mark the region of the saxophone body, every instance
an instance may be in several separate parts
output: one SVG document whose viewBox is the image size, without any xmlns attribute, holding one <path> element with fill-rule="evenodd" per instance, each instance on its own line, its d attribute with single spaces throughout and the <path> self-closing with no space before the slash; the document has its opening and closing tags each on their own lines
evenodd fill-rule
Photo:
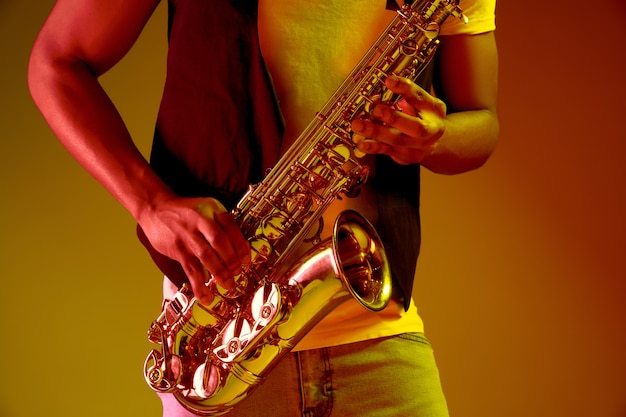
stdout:
<svg viewBox="0 0 626 417">
<path fill-rule="evenodd" d="M 449 15 L 464 19 L 456 0 L 417 0 L 411 4 L 405 3 L 398 11 L 397 15 L 314 119 L 261 183 L 251 186 L 232 212 L 251 247 L 252 261 L 236 279 L 236 289 L 226 291 L 211 280 L 209 284 L 215 296 L 211 305 L 205 306 L 196 301 L 190 288 L 185 284 L 171 299 L 164 302 L 162 311 L 148 331 L 148 339 L 161 347 L 148 353 L 144 366 L 144 376 L 149 386 L 157 392 L 173 394 L 183 407 L 199 415 L 220 415 L 226 413 L 254 389 L 285 354 L 291 351 L 308 331 L 338 305 L 352 297 L 372 312 L 382 310 L 391 298 L 391 274 L 383 246 L 373 226 L 357 212 L 346 210 L 336 218 L 331 237 L 323 241 L 319 238 L 323 213 L 334 200 L 351 195 L 367 180 L 368 167 L 358 162 L 349 123 L 356 117 L 367 118 L 369 110 L 378 102 L 393 104 L 398 98 L 384 87 L 385 77 L 395 75 L 415 79 L 431 60 L 438 45 L 439 27 Z M 303 255 L 295 254 L 305 241 L 313 247 Z"/>
</svg>

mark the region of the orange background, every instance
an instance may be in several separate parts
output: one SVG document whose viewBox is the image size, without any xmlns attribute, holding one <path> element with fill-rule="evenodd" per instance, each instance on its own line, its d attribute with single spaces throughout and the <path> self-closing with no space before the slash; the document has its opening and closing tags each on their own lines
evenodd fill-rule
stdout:
<svg viewBox="0 0 626 417">
<path fill-rule="evenodd" d="M 453 417 L 492 417 L 563 416 L 626 417 L 626 325 L 625 288 L 626 209 L 624 108 L 626 63 L 625 3 L 621 0 L 525 1 L 500 0 L 496 30 L 501 55 L 500 110 L 503 140 L 490 162 L 481 170 L 452 178 L 424 174 L 423 208 L 424 242 L 415 294 L 436 352 Z M 0 297 L 0 417 L 63 416 L 157 416 L 161 406 L 142 380 L 142 362 L 150 347 L 144 333 L 159 311 L 160 276 L 135 238 L 132 218 L 63 151 L 32 104 L 26 88 L 26 64 L 30 46 L 53 1 L 0 0 L 1 85 L 0 118 L 0 258 L 3 286 Z M 163 76 L 166 16 L 163 4 L 130 55 L 103 79 L 143 152 L 147 154 Z"/>
</svg>

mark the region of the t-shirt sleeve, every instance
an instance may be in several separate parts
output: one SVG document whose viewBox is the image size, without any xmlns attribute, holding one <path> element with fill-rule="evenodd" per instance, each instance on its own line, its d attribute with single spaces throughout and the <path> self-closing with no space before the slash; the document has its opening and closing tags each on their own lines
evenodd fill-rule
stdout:
<svg viewBox="0 0 626 417">
<path fill-rule="evenodd" d="M 440 35 L 477 34 L 488 32 L 495 30 L 495 16 L 496 0 L 460 0 L 460 4 L 465 16 L 469 19 L 468 23 L 464 23 L 463 20 L 450 16 L 444 23 L 441 28 Z"/>
</svg>

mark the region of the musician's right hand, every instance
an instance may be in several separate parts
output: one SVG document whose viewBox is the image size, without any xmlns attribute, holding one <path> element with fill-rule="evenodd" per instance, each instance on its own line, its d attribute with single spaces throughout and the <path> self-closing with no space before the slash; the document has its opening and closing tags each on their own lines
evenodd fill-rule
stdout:
<svg viewBox="0 0 626 417">
<path fill-rule="evenodd" d="M 172 197 L 142 211 L 138 221 L 150 242 L 157 251 L 179 262 L 188 278 L 196 299 L 203 304 L 209 304 L 213 297 L 206 285 L 211 279 L 215 279 L 225 290 L 234 287 L 234 277 L 242 272 L 242 265 L 250 263 L 250 247 L 230 212 L 215 198 L 190 198 Z"/>
</svg>

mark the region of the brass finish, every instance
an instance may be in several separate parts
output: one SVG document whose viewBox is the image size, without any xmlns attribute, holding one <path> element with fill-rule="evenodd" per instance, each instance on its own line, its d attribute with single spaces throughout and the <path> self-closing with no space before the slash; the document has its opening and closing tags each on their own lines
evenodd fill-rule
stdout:
<svg viewBox="0 0 626 417">
<path fill-rule="evenodd" d="M 375 101 L 393 104 L 398 98 L 383 86 L 386 76 L 395 75 L 415 79 L 431 60 L 438 45 L 439 27 L 449 15 L 464 19 L 456 0 L 423 0 L 402 6 L 394 19 L 311 123 L 262 182 L 251 187 L 232 212 L 252 248 L 252 262 L 236 280 L 236 289 L 229 292 L 210 282 L 215 298 L 211 306 L 200 305 L 186 285 L 169 301 L 165 302 L 161 313 L 148 331 L 149 341 L 161 345 L 161 351 L 151 350 L 144 364 L 145 380 L 154 391 L 172 393 L 185 408 L 200 415 L 220 415 L 227 412 L 254 389 L 283 356 L 291 350 L 309 330 L 339 304 L 353 297 L 368 310 L 379 311 L 386 306 L 391 296 L 391 276 L 383 246 L 373 226 L 358 213 L 348 210 L 338 215 L 331 238 L 320 242 L 318 231 L 322 214 L 335 199 L 353 192 L 367 180 L 368 169 L 357 159 L 349 123 L 356 117 L 367 118 L 370 105 Z M 313 242 L 313 249 L 297 259 L 294 254 L 305 240 Z"/>
</svg>

